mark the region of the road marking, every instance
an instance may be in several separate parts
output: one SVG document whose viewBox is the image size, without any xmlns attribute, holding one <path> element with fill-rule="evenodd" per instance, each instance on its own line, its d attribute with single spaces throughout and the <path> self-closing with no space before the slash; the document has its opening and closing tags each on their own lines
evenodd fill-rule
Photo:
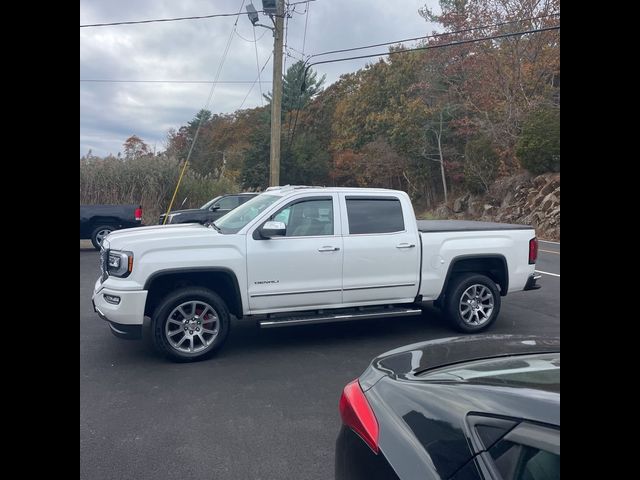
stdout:
<svg viewBox="0 0 640 480">
<path fill-rule="evenodd" d="M 560 255 L 560 252 L 551 251 L 547 250 L 539 249 L 540 252 L 543 252 L 556 254 Z"/>
<path fill-rule="evenodd" d="M 559 246 L 560 242 L 550 241 L 543 240 L 539 240 L 539 242 L 545 243 L 558 244 Z"/>
<path fill-rule="evenodd" d="M 556 274 L 548 272 L 541 271 L 539 270 L 535 270 L 535 272 L 539 273 L 553 276 L 558 277 L 560 277 L 560 274 Z"/>
</svg>

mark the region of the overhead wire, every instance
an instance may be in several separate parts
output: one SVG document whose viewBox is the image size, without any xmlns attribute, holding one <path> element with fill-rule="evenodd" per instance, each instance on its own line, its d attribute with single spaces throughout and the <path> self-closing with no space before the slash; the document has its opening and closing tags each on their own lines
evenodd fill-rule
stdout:
<svg viewBox="0 0 640 480">
<path fill-rule="evenodd" d="M 146 24 L 153 23 L 168 22 L 205 19 L 221 17 L 225 17 L 245 15 L 245 12 L 240 12 L 236 13 L 226 13 L 205 15 L 195 16 L 177 17 L 132 21 L 126 21 L 103 23 L 86 24 L 80 25 L 80 28 L 114 26 L 125 25 Z M 290 5 L 306 4 L 317 0 L 305 0 L 292 3 Z M 256 13 L 269 13 L 262 10 L 260 10 Z"/>
<path fill-rule="evenodd" d="M 256 81 L 246 80 L 220 80 L 216 81 L 192 80 L 134 80 L 112 79 L 80 79 L 80 82 L 105 83 L 158 83 L 181 84 L 212 84 L 216 83 L 221 84 L 252 84 Z M 261 83 L 271 83 L 271 81 L 261 81 Z"/>
<path fill-rule="evenodd" d="M 261 72 L 259 63 L 259 59 L 257 45 L 255 26 L 253 28 L 254 41 L 256 64 L 258 75 L 258 83 L 260 91 L 260 97 L 261 105 L 264 105 L 264 101 L 263 96 L 261 85 L 262 84 L 261 79 Z"/>
<path fill-rule="evenodd" d="M 293 136 L 295 132 L 297 126 L 300 109 L 302 108 L 303 92 L 301 91 L 298 98 L 297 106 L 296 110 L 295 117 L 293 124 L 289 123 L 289 127 L 287 133 L 288 140 L 287 145 L 287 151 L 289 151 L 293 140 Z M 307 3 L 305 13 L 305 23 L 303 37 L 302 48 L 301 55 L 304 62 L 307 30 L 310 5 Z M 301 79 L 301 83 L 305 81 L 306 70 L 305 70 Z M 302 83 L 299 88 L 302 90 Z M 294 9 L 295 12 L 295 6 Z"/>
<path fill-rule="evenodd" d="M 260 77 L 256 77 L 256 78 L 249 89 L 242 102 L 238 110 L 241 110 L 254 87 L 259 78 Z M 273 55 L 273 51 L 271 53 L 263 65 L 259 72 L 259 74 L 262 72 L 271 59 Z"/>
<path fill-rule="evenodd" d="M 192 141 L 175 189 L 168 208 L 164 218 L 163 224 L 165 224 L 168 218 L 177 193 L 190 159 L 200 131 L 203 123 L 203 115 L 200 115 L 197 128 Z M 237 17 L 232 28 L 215 77 L 215 83 L 212 84 L 204 109 L 207 110 L 212 98 L 224 64 L 228 54 L 233 38 L 235 29 L 237 25 L 239 17 Z M 242 0 L 239 12 L 241 12 L 246 0 Z"/>
<path fill-rule="evenodd" d="M 451 42 L 411 48 L 350 57 L 308 63 L 301 78 L 305 80 L 307 71 L 314 65 L 332 63 L 359 59 L 394 55 L 414 51 L 426 50 L 473 43 L 496 39 L 506 38 L 523 35 L 548 31 L 559 30 L 560 25 L 494 35 L 471 39 L 461 40 Z M 514 22 L 504 22 L 497 24 L 451 32 L 440 34 L 435 34 L 424 38 L 429 38 L 466 32 L 483 28 L 488 28 L 498 26 L 502 26 L 509 23 L 516 23 Z M 296 133 L 297 121 L 295 121 L 289 144 L 291 144 Z M 316 56 L 338 52 L 335 51 L 331 52 L 325 52 L 307 57 L 307 61 Z M 366 47 L 356 47 L 352 49 L 343 49 L 343 51 L 349 51 L 366 48 L 371 48 L 371 46 Z M 531 18 L 520 20 L 520 22 L 531 20 Z M 304 85 L 300 88 L 305 89 Z M 387 45 L 392 43 L 385 43 Z"/>
<path fill-rule="evenodd" d="M 408 38 L 385 42 L 341 49 L 334 50 L 316 53 L 309 56 L 309 59 L 316 57 L 337 53 L 341 53 L 360 50 L 382 46 L 393 45 L 413 41 L 431 39 L 458 34 L 466 33 L 491 28 L 496 28 L 517 23 L 521 23 L 529 21 L 538 20 L 544 18 L 556 17 L 560 15 L 560 13 L 552 13 L 537 16 L 485 25 L 463 29 L 455 31 L 438 33 L 422 36 Z"/>
</svg>

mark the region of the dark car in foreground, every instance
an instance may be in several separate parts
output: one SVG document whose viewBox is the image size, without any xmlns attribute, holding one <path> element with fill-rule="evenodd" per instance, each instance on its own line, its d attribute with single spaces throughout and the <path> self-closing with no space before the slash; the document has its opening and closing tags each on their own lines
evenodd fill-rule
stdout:
<svg viewBox="0 0 640 480">
<path fill-rule="evenodd" d="M 448 479 L 459 480 L 502 479 L 542 480 L 560 479 L 560 338 L 501 335 L 479 335 L 442 339 L 414 344 L 388 352 L 376 358 L 362 375 L 345 387 L 339 405 L 343 423 L 336 443 L 335 480 L 412 479 Z"/>
<path fill-rule="evenodd" d="M 201 207 L 196 209 L 187 209 L 171 211 L 167 220 L 166 224 L 193 223 L 198 223 L 203 224 L 215 221 L 260 193 L 241 193 L 239 194 L 233 194 L 218 196 L 208 202 Z M 159 225 L 164 224 L 166 213 L 162 213 L 159 218 Z"/>
<path fill-rule="evenodd" d="M 141 205 L 110 205 L 102 204 L 100 205 L 80 205 L 80 239 L 90 239 L 95 249 L 99 250 L 103 239 L 110 233 L 115 230 L 137 227 L 141 226 L 142 216 L 143 213 Z"/>
</svg>

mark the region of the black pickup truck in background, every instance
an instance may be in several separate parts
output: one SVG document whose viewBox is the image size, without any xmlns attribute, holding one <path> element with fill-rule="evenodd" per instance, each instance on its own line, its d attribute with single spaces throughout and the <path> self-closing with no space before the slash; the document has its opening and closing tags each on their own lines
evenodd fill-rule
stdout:
<svg viewBox="0 0 640 480">
<path fill-rule="evenodd" d="M 198 223 L 203 224 L 217 220 L 242 204 L 259 194 L 259 193 L 244 193 L 223 195 L 216 197 L 197 209 L 188 209 L 171 211 L 167 220 L 166 224 L 191 223 Z M 164 224 L 165 212 L 159 216 L 159 225 Z"/>
<path fill-rule="evenodd" d="M 125 228 L 137 227 L 141 226 L 142 214 L 142 209 L 141 205 L 80 205 L 80 239 L 90 239 L 93 245 L 96 250 L 100 250 L 102 239 L 112 231 Z"/>
</svg>

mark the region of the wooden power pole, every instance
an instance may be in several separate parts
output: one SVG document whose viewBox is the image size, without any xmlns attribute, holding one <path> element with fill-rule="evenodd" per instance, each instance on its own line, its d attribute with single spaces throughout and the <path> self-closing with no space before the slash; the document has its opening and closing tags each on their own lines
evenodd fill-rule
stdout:
<svg viewBox="0 0 640 480">
<path fill-rule="evenodd" d="M 275 17 L 273 68 L 273 86 L 271 110 L 271 133 L 270 156 L 270 186 L 278 186 L 280 183 L 280 151 L 281 129 L 281 108 L 283 79 L 282 74 L 283 50 L 284 5 L 284 0 L 276 0 L 276 5 L 277 11 Z"/>
</svg>

